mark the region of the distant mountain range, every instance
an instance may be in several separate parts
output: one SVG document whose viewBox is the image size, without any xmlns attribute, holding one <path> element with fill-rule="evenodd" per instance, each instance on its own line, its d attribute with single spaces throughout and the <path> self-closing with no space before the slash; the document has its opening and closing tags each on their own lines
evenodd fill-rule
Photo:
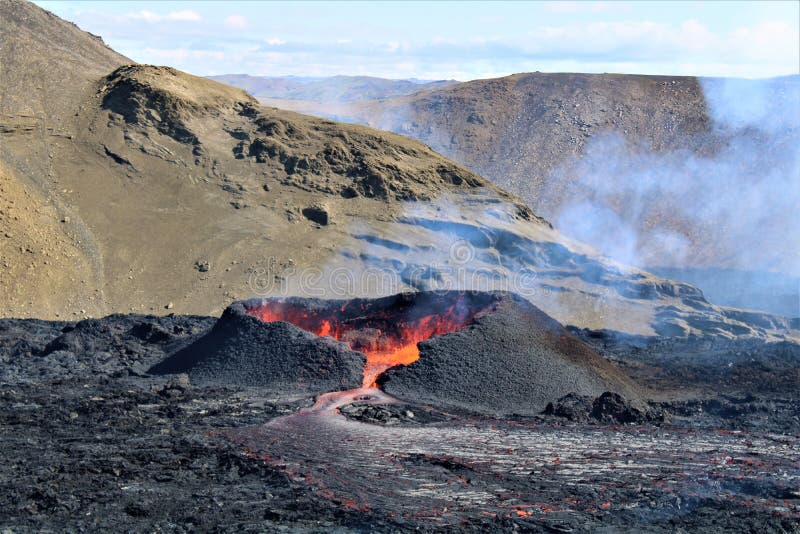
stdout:
<svg viewBox="0 0 800 534">
<path fill-rule="evenodd" d="M 362 100 L 382 99 L 414 93 L 421 90 L 445 87 L 459 82 L 452 80 L 429 81 L 412 79 L 396 80 L 365 76 L 301 77 L 272 77 L 252 76 L 245 74 L 229 74 L 208 77 L 214 80 L 242 88 L 258 98 L 267 98 L 322 102 L 352 102 Z"/>
</svg>

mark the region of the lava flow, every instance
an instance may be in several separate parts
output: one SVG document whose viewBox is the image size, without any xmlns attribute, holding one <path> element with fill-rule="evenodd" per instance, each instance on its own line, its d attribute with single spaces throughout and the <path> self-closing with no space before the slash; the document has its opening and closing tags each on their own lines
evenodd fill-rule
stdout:
<svg viewBox="0 0 800 534">
<path fill-rule="evenodd" d="M 471 323 L 475 317 L 487 308 L 487 302 L 477 305 L 462 296 L 451 300 L 447 299 L 434 305 L 427 303 L 423 306 L 409 299 L 399 302 L 365 301 L 355 300 L 324 303 L 319 306 L 311 307 L 302 301 L 294 300 L 263 300 L 256 306 L 247 309 L 246 313 L 267 322 L 282 321 L 287 322 L 319 336 L 330 336 L 340 341 L 348 343 L 352 349 L 364 353 L 367 358 L 363 382 L 363 387 L 375 387 L 378 376 L 389 368 L 398 365 L 407 365 L 420 358 L 417 343 L 435 336 L 456 331 Z"/>
</svg>

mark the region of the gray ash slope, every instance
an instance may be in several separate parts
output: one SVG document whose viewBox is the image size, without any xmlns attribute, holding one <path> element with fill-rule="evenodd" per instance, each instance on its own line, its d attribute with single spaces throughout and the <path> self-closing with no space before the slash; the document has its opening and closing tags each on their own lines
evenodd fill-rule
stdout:
<svg viewBox="0 0 800 534">
<path fill-rule="evenodd" d="M 639 399 L 639 390 L 620 371 L 567 331 L 556 321 L 521 297 L 511 293 L 497 293 L 492 311 L 477 318 L 474 323 L 461 330 L 420 342 L 420 359 L 410 365 L 391 368 L 380 377 L 377 383 L 388 393 L 402 400 L 501 415 L 533 415 L 541 413 L 549 403 L 571 393 L 595 397 L 607 391 L 617 392 L 633 402 Z"/>
<path fill-rule="evenodd" d="M 365 356 L 350 349 L 347 344 L 338 342 L 330 338 L 321 338 L 285 322 L 266 323 L 246 314 L 242 303 L 235 303 L 227 309 L 211 331 L 200 339 L 151 368 L 149 372 L 156 374 L 187 373 L 193 382 L 204 384 L 220 384 L 265 387 L 274 392 L 316 395 L 332 391 L 352 389 L 361 386 Z"/>
</svg>

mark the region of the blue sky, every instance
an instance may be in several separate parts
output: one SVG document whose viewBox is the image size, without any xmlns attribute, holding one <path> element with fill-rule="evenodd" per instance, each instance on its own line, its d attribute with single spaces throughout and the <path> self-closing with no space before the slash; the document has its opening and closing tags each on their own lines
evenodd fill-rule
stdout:
<svg viewBox="0 0 800 534">
<path fill-rule="evenodd" d="M 455 2 L 306 2 L 35 1 L 39 5 L 101 37 L 112 47 L 137 62 L 170 65 L 198 75 L 233 73 L 272 76 L 370 75 L 393 78 L 451 79 L 468 80 L 530 71 L 619 72 L 629 73 L 761 77 L 800 73 L 800 0 L 779 2 Z"/>
</svg>

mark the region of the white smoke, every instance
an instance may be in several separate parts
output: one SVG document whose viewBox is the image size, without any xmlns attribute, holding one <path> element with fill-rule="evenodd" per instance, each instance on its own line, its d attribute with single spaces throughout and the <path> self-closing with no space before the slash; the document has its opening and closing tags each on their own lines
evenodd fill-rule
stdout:
<svg viewBox="0 0 800 534">
<path fill-rule="evenodd" d="M 800 275 L 800 79 L 795 77 L 772 80 L 701 80 L 712 126 L 702 149 L 658 153 L 634 149 L 619 135 L 597 136 L 588 143 L 583 157 L 558 168 L 546 181 L 541 204 L 560 206 L 551 216 L 554 224 L 563 232 L 595 246 L 614 259 L 639 267 L 710 268 Z M 736 279 L 750 287 L 730 287 L 729 291 L 756 295 L 762 282 L 758 275 Z"/>
</svg>

